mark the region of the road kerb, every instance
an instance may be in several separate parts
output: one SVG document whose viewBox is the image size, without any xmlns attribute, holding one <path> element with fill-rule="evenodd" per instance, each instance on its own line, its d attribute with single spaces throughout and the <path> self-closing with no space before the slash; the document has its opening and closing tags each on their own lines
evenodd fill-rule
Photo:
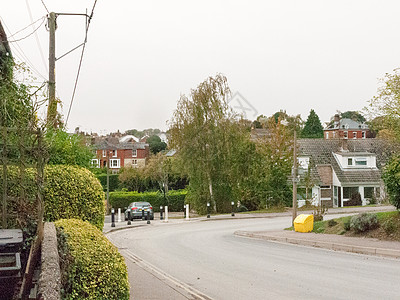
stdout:
<svg viewBox="0 0 400 300">
<path fill-rule="evenodd" d="M 258 239 L 268 240 L 274 242 L 288 243 L 297 245 L 328 249 L 338 251 L 357 253 L 362 254 L 382 256 L 393 258 L 400 258 L 400 250 L 369 247 L 353 245 L 312 240 L 306 239 L 290 238 L 274 236 L 270 235 L 253 233 L 244 231 L 237 231 L 233 233 L 238 236 L 248 237 Z"/>
</svg>

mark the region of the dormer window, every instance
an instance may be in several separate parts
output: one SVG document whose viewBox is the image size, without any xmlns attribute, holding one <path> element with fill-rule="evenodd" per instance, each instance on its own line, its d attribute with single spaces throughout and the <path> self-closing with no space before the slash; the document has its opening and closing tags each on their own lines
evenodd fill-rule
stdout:
<svg viewBox="0 0 400 300">
<path fill-rule="evenodd" d="M 353 159 L 352 158 L 348 158 L 348 165 L 351 166 L 353 165 Z"/>
<path fill-rule="evenodd" d="M 347 139 L 348 137 L 348 132 L 346 131 L 344 131 L 344 139 Z"/>
<path fill-rule="evenodd" d="M 355 165 L 358 166 L 367 166 L 367 158 L 356 158 L 355 161 Z"/>
</svg>

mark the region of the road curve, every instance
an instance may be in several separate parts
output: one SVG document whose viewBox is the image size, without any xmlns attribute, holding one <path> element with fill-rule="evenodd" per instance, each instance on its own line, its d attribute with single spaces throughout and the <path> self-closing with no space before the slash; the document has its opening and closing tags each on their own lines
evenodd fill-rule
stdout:
<svg viewBox="0 0 400 300">
<path fill-rule="evenodd" d="M 233 235 L 236 230 L 275 230 L 290 226 L 291 217 L 277 217 L 279 218 L 191 222 L 180 224 L 161 224 L 109 233 L 108 238 L 121 249 L 138 257 L 168 276 L 188 287 L 211 299 L 355 299 L 399 299 L 400 291 L 400 260 L 337 252 L 325 250 L 244 238 Z"/>
</svg>

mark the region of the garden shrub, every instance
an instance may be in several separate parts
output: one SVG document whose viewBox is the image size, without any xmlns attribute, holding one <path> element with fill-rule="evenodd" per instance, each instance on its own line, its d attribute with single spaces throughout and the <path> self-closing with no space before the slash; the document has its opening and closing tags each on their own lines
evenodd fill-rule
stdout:
<svg viewBox="0 0 400 300">
<path fill-rule="evenodd" d="M 373 214 L 363 213 L 352 217 L 350 223 L 350 227 L 357 233 L 365 232 L 369 230 L 373 230 L 379 226 L 379 222 L 377 217 L 376 214 Z"/>
<path fill-rule="evenodd" d="M 351 228 L 351 219 L 349 218 L 343 222 L 343 226 L 345 231 L 349 231 Z"/>
<path fill-rule="evenodd" d="M 183 211 L 183 207 L 185 202 L 185 198 L 187 194 L 187 190 L 182 190 L 174 191 L 170 190 L 166 195 L 165 201 L 163 194 L 159 192 L 145 192 L 141 193 L 135 192 L 110 192 L 109 197 L 110 205 L 115 209 L 119 208 L 124 209 L 129 206 L 130 202 L 139 202 L 143 201 L 148 202 L 153 206 L 153 211 L 159 212 L 161 206 L 168 205 L 170 211 Z"/>
<path fill-rule="evenodd" d="M 334 219 L 330 219 L 328 222 L 328 226 L 331 227 L 332 227 L 338 224 L 336 220 Z"/>
<path fill-rule="evenodd" d="M 45 209 L 44 219 L 47 221 L 54 221 L 63 218 L 78 218 L 88 221 L 100 229 L 103 229 L 105 211 L 104 204 L 104 193 L 99 182 L 90 171 L 84 168 L 64 165 L 50 165 L 45 168 L 43 198 Z M 19 197 L 21 183 L 19 175 L 19 169 L 16 167 L 9 167 L 8 172 L 7 181 L 9 198 L 7 204 L 7 212 L 15 217 L 9 218 L 9 228 L 15 227 L 26 228 L 30 224 L 36 223 L 37 209 L 35 205 L 36 201 L 37 186 L 35 182 L 36 170 L 31 168 L 26 169 L 25 181 L 24 185 L 25 187 L 26 199 L 23 203 Z M 0 172 L 0 178 L 2 181 L 2 172 Z"/>
<path fill-rule="evenodd" d="M 76 219 L 63 219 L 56 222 L 60 258 L 60 262 L 62 273 L 62 299 L 105 299 L 110 300 L 114 299 L 119 300 L 129 299 L 129 285 L 127 269 L 124 259 L 113 244 L 105 237 L 99 229 L 87 222 Z"/>
<path fill-rule="evenodd" d="M 109 191 L 111 192 L 116 190 L 120 187 L 119 174 L 109 174 Z M 104 191 L 107 191 L 107 174 L 102 174 L 104 173 L 96 175 L 97 179 L 99 180 L 102 186 Z"/>
<path fill-rule="evenodd" d="M 389 235 L 393 234 L 396 230 L 396 225 L 393 219 L 391 217 L 383 222 L 382 226 L 386 234 Z"/>
</svg>

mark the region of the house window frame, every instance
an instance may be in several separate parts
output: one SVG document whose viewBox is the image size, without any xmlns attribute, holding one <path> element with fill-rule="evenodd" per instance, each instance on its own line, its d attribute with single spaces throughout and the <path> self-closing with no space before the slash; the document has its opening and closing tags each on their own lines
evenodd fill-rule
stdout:
<svg viewBox="0 0 400 300">
<path fill-rule="evenodd" d="M 352 158 L 348 158 L 347 161 L 347 165 L 350 166 L 354 166 L 353 161 L 355 160 Z"/>
<path fill-rule="evenodd" d="M 137 157 L 137 149 L 132 149 L 132 157 Z"/>
<path fill-rule="evenodd" d="M 364 131 L 362 131 L 362 138 L 365 139 L 366 137 L 366 132 Z"/>
<path fill-rule="evenodd" d="M 344 131 L 343 133 L 344 137 L 344 139 L 348 139 L 348 131 Z"/>
<path fill-rule="evenodd" d="M 92 167 L 99 168 L 100 168 L 100 159 L 92 159 L 91 162 Z"/>
<path fill-rule="evenodd" d="M 112 168 L 120 168 L 120 159 L 109 159 L 109 167 Z M 115 166 L 114 164 L 115 162 Z"/>
<path fill-rule="evenodd" d="M 366 157 L 359 157 L 354 159 L 355 163 L 354 165 L 357 166 L 368 166 L 368 161 Z"/>
<path fill-rule="evenodd" d="M 133 159 L 132 162 L 132 163 L 133 166 L 137 166 L 138 164 L 138 160 L 137 159 Z"/>
<path fill-rule="evenodd" d="M 324 138 L 329 139 L 329 132 L 326 132 L 326 137 Z"/>
<path fill-rule="evenodd" d="M 107 151 L 106 150 L 102 150 L 102 157 L 106 157 Z"/>
<path fill-rule="evenodd" d="M 353 132 L 353 139 L 357 139 L 357 132 Z"/>
<path fill-rule="evenodd" d="M 112 151 L 112 157 L 117 157 L 117 150 L 115 149 L 113 150 Z"/>
</svg>

